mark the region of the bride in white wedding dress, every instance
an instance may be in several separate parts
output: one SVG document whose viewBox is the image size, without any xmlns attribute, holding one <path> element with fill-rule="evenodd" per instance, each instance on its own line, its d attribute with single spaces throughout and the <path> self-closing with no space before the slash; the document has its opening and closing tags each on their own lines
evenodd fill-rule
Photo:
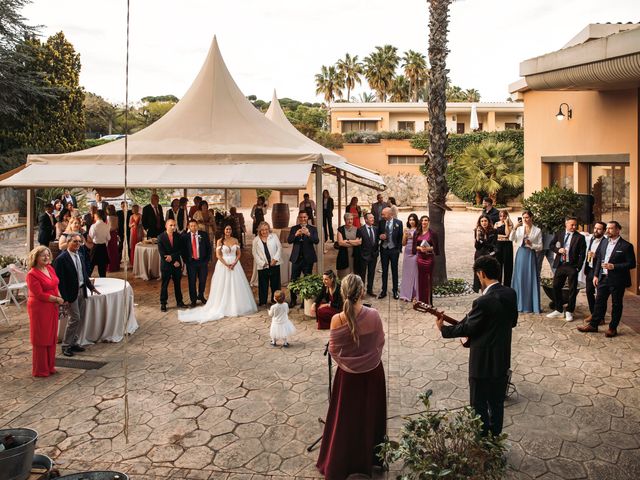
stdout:
<svg viewBox="0 0 640 480">
<path fill-rule="evenodd" d="M 218 259 L 212 279 L 207 304 L 198 308 L 178 312 L 178 317 L 181 322 L 202 323 L 218 320 L 224 317 L 230 317 L 248 315 L 257 312 L 257 308 L 252 291 L 245 274 L 239 262 L 241 251 L 237 240 L 231 236 L 232 230 L 231 226 L 226 226 L 224 230 L 224 238 L 217 241 L 216 254 Z"/>
</svg>

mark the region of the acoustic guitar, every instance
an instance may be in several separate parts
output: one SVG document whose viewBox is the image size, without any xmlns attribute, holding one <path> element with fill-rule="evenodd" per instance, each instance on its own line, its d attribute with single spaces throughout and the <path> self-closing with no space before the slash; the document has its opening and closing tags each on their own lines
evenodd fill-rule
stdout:
<svg viewBox="0 0 640 480">
<path fill-rule="evenodd" d="M 412 305 L 414 310 L 430 314 L 436 316 L 441 316 L 444 321 L 445 322 L 451 325 L 456 325 L 461 322 L 450 317 L 443 312 L 438 310 L 434 307 L 430 305 L 423 302 L 416 302 Z M 470 348 L 470 338 L 464 337 L 460 338 L 460 342 L 464 348 Z"/>
</svg>

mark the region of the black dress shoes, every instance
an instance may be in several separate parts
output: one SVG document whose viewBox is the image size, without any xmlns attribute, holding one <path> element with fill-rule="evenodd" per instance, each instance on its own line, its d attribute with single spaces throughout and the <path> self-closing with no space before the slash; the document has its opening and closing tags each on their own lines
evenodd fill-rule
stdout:
<svg viewBox="0 0 640 480">
<path fill-rule="evenodd" d="M 202 297 L 198 297 L 198 301 L 199 299 L 204 306 L 207 302 L 207 299 L 203 296 Z"/>
<path fill-rule="evenodd" d="M 86 349 L 83 347 L 79 345 L 73 345 L 68 348 L 70 348 L 72 352 L 84 352 Z"/>
<path fill-rule="evenodd" d="M 177 302 L 177 307 L 180 308 L 187 308 L 187 305 L 183 302 L 179 302 L 178 304 Z"/>
<path fill-rule="evenodd" d="M 161 309 L 162 312 L 167 312 L 167 308 L 166 304 L 162 304 L 160 309 Z"/>
<path fill-rule="evenodd" d="M 380 299 L 382 299 L 386 297 L 386 292 L 381 292 L 378 296 L 377 298 Z"/>
<path fill-rule="evenodd" d="M 398 292 L 394 292 L 393 294 L 393 298 L 396 300 L 400 299 L 399 298 L 399 296 Z"/>
<path fill-rule="evenodd" d="M 197 304 L 197 302 L 196 301 L 192 301 L 190 304 L 191 309 L 192 308 L 195 308 Z"/>
<path fill-rule="evenodd" d="M 375 297 L 375 293 L 372 291 L 368 291 L 366 292 L 368 296 Z"/>
<path fill-rule="evenodd" d="M 73 357 L 74 355 L 73 350 L 72 352 L 71 347 L 65 347 L 67 348 L 63 348 L 62 351 L 63 355 L 69 357 Z"/>
</svg>

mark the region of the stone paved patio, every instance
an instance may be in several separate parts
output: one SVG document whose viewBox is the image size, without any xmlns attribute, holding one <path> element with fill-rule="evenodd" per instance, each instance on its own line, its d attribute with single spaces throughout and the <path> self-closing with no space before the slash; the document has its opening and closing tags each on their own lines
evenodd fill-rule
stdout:
<svg viewBox="0 0 640 480">
<path fill-rule="evenodd" d="M 323 352 L 328 336 L 297 311 L 292 317 L 298 331 L 289 349 L 268 347 L 268 318 L 264 309 L 250 317 L 227 319 L 200 326 L 178 324 L 175 308 L 162 315 L 157 306 L 159 282 L 133 281 L 140 329 L 125 343 L 94 345 L 81 357 L 109 362 L 99 370 L 60 369 L 59 374 L 47 379 L 31 379 L 27 313 L 9 309 L 13 326 L 0 325 L 0 426 L 29 426 L 39 431 L 38 451 L 53 456 L 65 472 L 109 467 L 129 473 L 133 479 L 176 478 L 211 479 L 316 478 L 316 450 L 308 454 L 304 449 L 322 433 L 318 418 L 325 416 L 327 405 L 327 364 Z M 509 479 L 640 479 L 640 347 L 637 333 L 624 323 L 640 315 L 640 303 L 636 297 L 627 297 L 625 315 L 619 338 L 579 334 L 572 323 L 546 319 L 543 315 L 521 315 L 513 337 L 513 380 L 518 391 L 507 404 L 505 423 L 511 442 Z M 383 360 L 388 377 L 390 417 L 417 411 L 416 393 L 433 389 L 436 408 L 454 408 L 467 404 L 467 353 L 457 342 L 440 339 L 431 317 L 416 313 L 407 304 L 387 300 L 373 302 L 383 316 L 388 337 Z M 449 275 L 469 278 L 472 247 L 469 240 L 475 214 L 447 214 Z M 462 318 L 474 296 L 438 300 L 435 304 Z M 124 359 L 128 367 L 129 417 L 129 443 L 124 436 Z M 390 436 L 397 436 L 401 419 L 390 421 Z M 578 313 L 585 314 L 585 299 L 580 295 Z"/>
</svg>

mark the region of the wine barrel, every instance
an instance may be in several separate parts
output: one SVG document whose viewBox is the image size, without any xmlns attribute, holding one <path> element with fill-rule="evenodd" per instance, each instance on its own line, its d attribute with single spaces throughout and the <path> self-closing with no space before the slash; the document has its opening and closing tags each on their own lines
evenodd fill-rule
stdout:
<svg viewBox="0 0 640 480">
<path fill-rule="evenodd" d="M 285 203 L 276 203 L 272 205 L 272 228 L 279 229 L 288 227 L 290 218 L 289 205 Z"/>
</svg>

